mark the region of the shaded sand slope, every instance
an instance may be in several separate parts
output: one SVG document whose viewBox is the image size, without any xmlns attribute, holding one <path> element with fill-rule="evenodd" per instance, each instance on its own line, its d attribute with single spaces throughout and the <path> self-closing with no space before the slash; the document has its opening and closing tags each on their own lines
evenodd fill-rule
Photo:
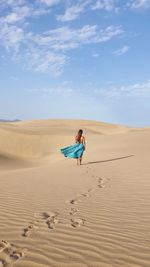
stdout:
<svg viewBox="0 0 150 267">
<path fill-rule="evenodd" d="M 142 130 L 88 121 L 53 120 L 49 121 L 22 122 L 10 124 L 1 124 L 0 131 L 0 160 L 1 164 L 0 181 L 1 192 L 0 197 L 0 234 L 2 242 L 0 244 L 0 266 L 33 267 L 103 267 L 108 266 L 118 267 L 122 266 L 137 267 L 150 267 L 150 212 L 150 179 L 149 159 L 150 155 L 150 128 Z M 83 128 L 86 134 L 87 146 L 82 167 L 77 167 L 75 160 L 63 158 L 58 151 L 60 147 L 72 144 L 74 135 L 77 128 Z"/>
</svg>

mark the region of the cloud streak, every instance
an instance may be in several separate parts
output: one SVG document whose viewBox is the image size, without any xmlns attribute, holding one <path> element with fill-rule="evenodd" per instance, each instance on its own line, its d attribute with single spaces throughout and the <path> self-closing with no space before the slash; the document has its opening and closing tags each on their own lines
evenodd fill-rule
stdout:
<svg viewBox="0 0 150 267">
<path fill-rule="evenodd" d="M 59 2 L 60 4 L 60 0 L 39 0 L 40 3 L 45 4 L 50 7 L 51 7 L 58 4 Z"/>
<path fill-rule="evenodd" d="M 117 50 L 113 52 L 114 55 L 119 56 L 126 54 L 129 50 L 129 46 L 125 46 L 127 45 L 124 46 Z"/>
<path fill-rule="evenodd" d="M 150 97 L 150 80 L 146 81 L 148 82 L 138 83 L 136 83 L 131 85 L 123 86 L 109 86 L 105 88 L 94 89 L 93 92 L 96 97 L 100 96 L 99 95 L 106 98 L 112 98 L 112 99 L 117 97 L 121 98 L 119 97 Z"/>
<path fill-rule="evenodd" d="M 79 3 L 75 5 L 71 6 L 66 9 L 64 14 L 63 15 L 59 15 L 57 16 L 57 20 L 64 22 L 69 21 L 75 20 L 75 19 L 79 17 L 79 15 L 83 12 L 85 8 L 88 4 L 89 3 L 85 1 L 84 3 L 79 4 Z"/>
<path fill-rule="evenodd" d="M 113 0 L 97 0 L 95 4 L 92 6 L 92 10 L 103 10 L 110 11 L 114 9 L 115 7 L 115 1 Z"/>
<path fill-rule="evenodd" d="M 128 1 L 128 5 L 127 3 L 128 7 L 130 7 L 132 9 L 142 9 L 140 8 L 144 9 L 143 8 L 145 9 L 150 8 L 150 0 L 133 0 L 129 2 Z"/>
<path fill-rule="evenodd" d="M 41 35 L 33 35 L 32 41 L 36 43 L 36 44 L 44 47 L 49 46 L 54 50 L 57 51 L 65 51 L 69 50 L 74 49 L 82 45 L 93 43 L 98 43 L 105 42 L 110 40 L 114 37 L 121 35 L 123 33 L 123 29 L 120 26 L 116 27 L 112 25 L 104 29 L 100 29 L 97 25 L 86 25 L 82 27 L 77 29 L 73 29 L 67 26 L 51 30 L 46 32 Z"/>
<path fill-rule="evenodd" d="M 34 3 L 23 0 L 1 0 L 0 5 L 0 10 L 2 10 L 4 15 L 0 19 L 0 40 L 1 44 L 11 56 L 12 59 L 23 64 L 23 67 L 38 72 L 48 72 L 55 76 L 60 75 L 63 71 L 65 65 L 71 61 L 70 54 L 70 50 L 75 50 L 86 45 L 97 44 L 109 41 L 120 36 L 124 32 L 121 26 L 110 25 L 102 28 L 97 25 L 86 24 L 70 26 L 69 22 L 81 17 L 79 16 L 84 12 L 93 12 L 96 10 L 100 10 L 111 11 L 120 8 L 118 4 L 118 0 L 98 0 L 91 6 L 92 1 L 89 0 L 85 1 L 78 1 L 74 4 L 70 1 L 66 3 L 70 4 L 65 10 L 64 14 L 56 14 L 54 11 L 55 27 L 50 26 L 40 32 L 31 28 L 30 24 L 34 19 L 38 20 L 40 16 L 50 15 L 53 11 L 53 9 L 56 5 L 60 4 L 64 5 L 64 2 L 59 0 L 36 0 Z M 140 7 L 149 7 L 150 1 L 148 0 L 132 0 L 127 2 L 130 9 Z M 113 55 L 120 56 L 128 52 L 129 46 L 125 46 L 113 52 Z"/>
<path fill-rule="evenodd" d="M 48 95 L 55 96 L 70 97 L 74 91 L 75 90 L 70 87 L 66 86 L 62 84 L 63 85 L 53 87 L 49 87 L 33 89 L 28 90 L 29 92 L 34 93 L 41 93 L 45 95 L 45 94 Z"/>
<path fill-rule="evenodd" d="M 68 51 L 79 48 L 81 46 L 89 44 L 94 44 L 99 43 L 106 42 L 120 35 L 124 32 L 120 26 L 115 26 L 111 25 L 103 29 L 100 28 L 96 25 L 85 25 L 81 27 L 74 29 L 67 26 L 51 29 L 48 31 L 44 31 L 41 33 L 36 33 L 27 29 L 24 24 L 27 22 L 27 18 L 31 16 L 33 17 L 42 15 L 45 10 L 37 8 L 33 10 L 32 7 L 28 7 L 23 5 L 22 1 L 20 7 L 13 7 L 13 11 L 11 11 L 8 15 L 4 16 L 0 19 L 0 25 L 1 29 L 0 36 L 1 45 L 3 45 L 11 54 L 13 59 L 18 62 L 23 62 L 24 67 L 31 70 L 42 72 L 48 72 L 56 76 L 62 73 L 64 65 L 69 61 Z"/>
</svg>

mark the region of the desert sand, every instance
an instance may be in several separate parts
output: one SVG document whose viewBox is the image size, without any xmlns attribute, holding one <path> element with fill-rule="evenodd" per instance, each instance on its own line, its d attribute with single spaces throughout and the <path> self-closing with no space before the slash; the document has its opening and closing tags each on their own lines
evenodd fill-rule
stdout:
<svg viewBox="0 0 150 267">
<path fill-rule="evenodd" d="M 27 121 L 8 123 L 0 123 L 0 267 L 10 266 L 19 267 L 125 267 L 150 267 L 150 128 L 140 129 L 92 121 L 70 120 L 46 120 L 44 121 Z M 76 166 L 76 160 L 64 158 L 60 153 L 60 148 L 73 144 L 75 134 L 79 128 L 83 128 L 87 144 L 82 166 Z"/>
</svg>

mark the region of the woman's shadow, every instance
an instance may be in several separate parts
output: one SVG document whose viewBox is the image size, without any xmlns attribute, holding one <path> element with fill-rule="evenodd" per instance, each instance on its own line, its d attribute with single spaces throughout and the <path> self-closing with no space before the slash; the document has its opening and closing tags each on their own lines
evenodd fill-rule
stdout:
<svg viewBox="0 0 150 267">
<path fill-rule="evenodd" d="M 107 162 L 112 161 L 119 160 L 131 157 L 135 156 L 133 155 L 129 155 L 127 156 L 126 156 L 115 158 L 105 160 L 95 161 L 84 163 L 82 165 L 94 164 L 99 163 Z"/>
</svg>

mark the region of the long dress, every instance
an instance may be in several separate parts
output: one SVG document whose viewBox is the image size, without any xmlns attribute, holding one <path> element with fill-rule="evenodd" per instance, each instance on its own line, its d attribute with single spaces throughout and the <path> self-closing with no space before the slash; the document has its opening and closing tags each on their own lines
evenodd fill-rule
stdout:
<svg viewBox="0 0 150 267">
<path fill-rule="evenodd" d="M 71 158 L 78 158 L 82 157 L 83 153 L 85 149 L 84 145 L 82 143 L 78 142 L 73 145 L 60 149 L 61 153 L 66 157 Z"/>
</svg>

